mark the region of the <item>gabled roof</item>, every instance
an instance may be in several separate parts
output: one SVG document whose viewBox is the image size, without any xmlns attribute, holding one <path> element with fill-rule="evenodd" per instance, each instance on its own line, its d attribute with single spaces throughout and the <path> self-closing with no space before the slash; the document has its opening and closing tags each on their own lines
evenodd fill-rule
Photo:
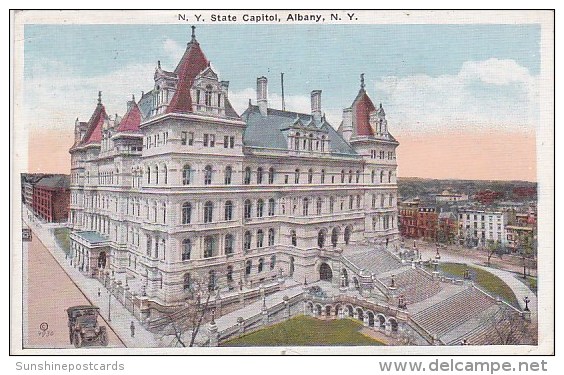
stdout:
<svg viewBox="0 0 564 375">
<path fill-rule="evenodd" d="M 194 82 L 195 77 L 201 72 L 208 67 L 209 63 L 194 36 L 188 44 L 185 52 L 174 72 L 178 77 L 178 84 L 177 89 L 167 109 L 167 113 L 188 113 L 193 111 L 190 90 Z"/>
<path fill-rule="evenodd" d="M 141 122 L 141 112 L 136 102 L 133 100 L 128 103 L 128 109 L 126 113 L 119 123 L 117 130 L 119 132 L 135 132 L 139 131 L 139 126 Z"/>
<path fill-rule="evenodd" d="M 314 129 L 326 132 L 330 143 L 330 153 L 345 156 L 357 156 L 356 152 L 352 148 L 335 130 L 325 119 L 315 121 L 312 115 L 288 111 L 284 111 L 268 108 L 266 117 L 261 114 L 258 106 L 254 105 L 250 105 L 241 117 L 247 123 L 243 137 L 243 142 L 245 146 L 288 150 L 287 130 L 299 121 L 302 125 L 312 123 Z"/>
<path fill-rule="evenodd" d="M 369 121 L 370 113 L 374 111 L 375 107 L 371 100 L 364 89 L 365 88 L 361 88 L 351 107 L 352 107 L 353 111 L 353 134 L 360 136 L 374 136 L 374 133 Z"/>
<path fill-rule="evenodd" d="M 102 128 L 104 123 L 108 117 L 106 113 L 105 108 L 99 101 L 97 106 L 88 122 L 88 128 L 84 137 L 80 144 L 83 145 L 95 143 L 99 143 L 102 138 Z"/>
</svg>

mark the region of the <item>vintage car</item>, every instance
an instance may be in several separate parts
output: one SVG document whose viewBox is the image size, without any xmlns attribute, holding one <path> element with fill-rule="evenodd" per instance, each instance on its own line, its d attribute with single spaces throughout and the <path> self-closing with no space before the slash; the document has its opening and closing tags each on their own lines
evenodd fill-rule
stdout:
<svg viewBox="0 0 564 375">
<path fill-rule="evenodd" d="M 103 346 L 107 346 L 108 342 L 108 337 L 106 327 L 99 325 L 97 320 L 99 313 L 99 308 L 91 305 L 82 305 L 68 308 L 67 311 L 68 318 L 69 336 L 70 343 L 79 348 L 85 345 L 90 345 L 97 344 Z"/>
</svg>

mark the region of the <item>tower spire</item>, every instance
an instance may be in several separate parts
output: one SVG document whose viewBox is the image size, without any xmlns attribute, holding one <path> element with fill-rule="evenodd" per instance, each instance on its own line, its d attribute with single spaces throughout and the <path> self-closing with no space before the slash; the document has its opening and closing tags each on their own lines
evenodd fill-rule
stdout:
<svg viewBox="0 0 564 375">
<path fill-rule="evenodd" d="M 98 105 L 100 105 L 103 103 L 101 102 L 102 98 L 101 100 L 102 95 L 102 91 L 99 91 L 98 94 Z"/>
<path fill-rule="evenodd" d="M 365 86 L 364 77 L 364 73 L 361 73 L 360 76 L 361 85 L 361 89 L 364 90 Z"/>
<path fill-rule="evenodd" d="M 191 27 L 192 31 L 191 38 L 191 42 L 195 42 L 196 41 L 195 30 L 196 27 L 192 25 Z"/>
</svg>

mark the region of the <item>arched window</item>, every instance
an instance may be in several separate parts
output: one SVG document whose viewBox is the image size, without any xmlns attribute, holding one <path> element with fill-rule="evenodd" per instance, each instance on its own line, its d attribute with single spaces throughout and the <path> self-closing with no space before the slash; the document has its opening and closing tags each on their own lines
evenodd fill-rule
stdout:
<svg viewBox="0 0 564 375">
<path fill-rule="evenodd" d="M 233 252 L 233 237 L 231 234 L 227 234 L 225 237 L 224 247 L 224 251 L 226 255 L 234 253 Z"/>
<path fill-rule="evenodd" d="M 297 184 L 299 183 L 300 171 L 299 169 L 295 169 L 295 183 Z"/>
<path fill-rule="evenodd" d="M 389 171 L 388 174 L 388 183 L 391 183 L 392 181 L 392 171 Z"/>
<path fill-rule="evenodd" d="M 154 170 L 155 178 L 155 182 L 158 186 L 159 182 L 159 170 L 158 165 L 155 165 Z"/>
<path fill-rule="evenodd" d="M 336 226 L 335 228 L 333 228 L 331 235 L 331 242 L 334 248 L 335 247 L 336 247 L 338 241 L 339 231 L 339 230 Z"/>
<path fill-rule="evenodd" d="M 249 219 L 251 218 L 252 204 L 250 200 L 248 199 L 244 201 L 244 217 L 245 219 Z"/>
<path fill-rule="evenodd" d="M 226 279 L 228 283 L 233 282 L 233 266 L 229 265 L 228 267 L 227 265 Z"/>
<path fill-rule="evenodd" d="M 295 230 L 291 230 L 291 242 L 292 246 L 297 246 L 297 236 Z"/>
<path fill-rule="evenodd" d="M 250 250 L 251 246 L 251 235 L 250 231 L 246 231 L 244 234 L 244 250 L 246 251 Z"/>
<path fill-rule="evenodd" d="M 270 228 L 268 231 L 268 246 L 272 246 L 274 245 L 275 237 L 275 232 L 273 228 Z"/>
<path fill-rule="evenodd" d="M 147 236 L 146 247 L 146 254 L 147 256 L 151 256 L 152 246 L 152 240 L 151 236 Z"/>
<path fill-rule="evenodd" d="M 212 87 L 211 85 L 207 85 L 205 89 L 205 95 L 204 97 L 205 101 L 205 105 L 209 107 L 210 106 L 212 105 Z"/>
<path fill-rule="evenodd" d="M 165 225 L 166 224 L 167 210 L 166 204 L 167 203 L 163 202 L 161 207 L 162 213 L 162 221 Z"/>
<path fill-rule="evenodd" d="M 325 136 L 322 136 L 321 141 L 321 151 L 324 152 L 325 150 Z"/>
<path fill-rule="evenodd" d="M 184 166 L 182 170 L 182 184 L 185 185 L 190 185 L 191 181 L 191 169 L 190 165 L 184 165 Z"/>
<path fill-rule="evenodd" d="M 341 170 L 341 183 L 344 183 L 345 181 L 345 171 L 343 170 Z"/>
<path fill-rule="evenodd" d="M 191 289 L 191 277 L 190 273 L 185 273 L 183 279 L 183 288 L 184 290 L 188 290 Z"/>
<path fill-rule="evenodd" d="M 317 198 L 316 207 L 316 211 L 317 215 L 321 215 L 322 213 L 322 204 L 323 202 L 321 197 L 319 197 Z"/>
<path fill-rule="evenodd" d="M 380 183 L 383 183 L 384 173 L 384 171 L 381 171 L 380 174 Z"/>
<path fill-rule="evenodd" d="M 150 167 L 147 167 L 147 184 L 150 184 L 151 182 L 151 172 Z"/>
<path fill-rule="evenodd" d="M 349 209 L 351 209 L 352 211 L 353 207 L 354 199 L 352 195 L 350 196 L 349 197 Z"/>
<path fill-rule="evenodd" d="M 371 182 L 374 183 L 375 181 L 375 170 L 372 170 L 371 173 Z"/>
<path fill-rule="evenodd" d="M 389 197 L 389 207 L 393 207 L 393 194 L 390 194 Z"/>
<path fill-rule="evenodd" d="M 224 180 L 225 185 L 229 185 L 231 184 L 232 176 L 232 168 L 231 166 L 227 166 L 225 169 L 225 173 Z"/>
<path fill-rule="evenodd" d="M 268 173 L 268 184 L 272 184 L 274 183 L 274 179 L 275 173 L 274 168 L 270 167 Z"/>
<path fill-rule="evenodd" d="M 263 216 L 264 201 L 261 199 L 260 198 L 257 202 L 257 217 L 259 217 L 259 218 Z"/>
<path fill-rule="evenodd" d="M 308 182 L 310 185 L 313 181 L 313 170 L 310 168 L 308 171 Z"/>
<path fill-rule="evenodd" d="M 300 146 L 299 148 L 299 140 L 300 134 L 298 131 L 295 136 L 295 143 L 294 148 L 295 150 L 299 150 Z"/>
<path fill-rule="evenodd" d="M 246 167 L 245 169 L 244 176 L 244 184 L 246 184 L 246 185 L 250 184 L 251 178 L 251 171 L 250 167 Z"/>
<path fill-rule="evenodd" d="M 233 205 L 232 201 L 229 200 L 225 202 L 225 214 L 224 219 L 227 221 L 232 220 L 233 206 Z"/>
<path fill-rule="evenodd" d="M 191 212 L 192 206 L 191 208 L 191 203 L 187 202 L 184 202 L 182 206 L 182 215 L 181 213 L 182 224 L 190 224 L 191 222 Z"/>
<path fill-rule="evenodd" d="M 357 208 L 360 208 L 361 204 L 361 196 L 359 195 L 358 194 L 356 199 L 357 201 Z"/>
<path fill-rule="evenodd" d="M 321 171 L 320 183 L 323 184 L 325 183 L 325 171 L 323 168 Z"/>
<path fill-rule="evenodd" d="M 356 172 L 356 183 L 359 183 L 360 181 L 360 172 L 358 169 Z"/>
<path fill-rule="evenodd" d="M 313 143 L 313 134 L 309 134 L 308 145 L 308 150 L 311 151 L 313 150 L 312 141 Z"/>
<path fill-rule="evenodd" d="M 264 263 L 264 259 L 262 258 L 260 258 L 258 264 L 258 270 L 257 268 L 258 273 L 261 273 L 263 271 Z"/>
<path fill-rule="evenodd" d="M 295 268 L 295 261 L 294 257 L 290 257 L 289 274 L 291 276 L 293 276 Z"/>
<path fill-rule="evenodd" d="M 209 165 L 207 165 L 204 170 L 204 185 L 210 185 L 212 181 L 212 167 Z"/>
<path fill-rule="evenodd" d="M 324 231 L 323 229 L 318 232 L 318 246 L 319 248 L 323 248 L 325 243 L 325 236 L 326 238 L 325 229 Z"/>
<path fill-rule="evenodd" d="M 168 169 L 166 165 L 163 165 L 163 171 L 164 183 L 165 185 L 168 184 Z"/>
<path fill-rule="evenodd" d="M 182 259 L 183 261 L 190 260 L 191 254 L 191 240 L 189 239 L 184 239 L 182 242 Z"/>
<path fill-rule="evenodd" d="M 262 229 L 259 229 L 257 232 L 257 248 L 262 248 L 263 246 L 264 234 Z"/>
<path fill-rule="evenodd" d="M 350 169 L 348 174 L 349 174 L 348 182 L 351 183 L 352 183 L 352 179 L 353 175 L 352 169 L 351 171 Z"/>
<path fill-rule="evenodd" d="M 274 216 L 275 214 L 275 202 L 274 198 L 270 198 L 268 202 L 268 216 Z"/>
<path fill-rule="evenodd" d="M 307 197 L 305 198 L 303 198 L 303 216 L 307 216 L 308 214 L 309 205 L 309 201 Z"/>
<path fill-rule="evenodd" d="M 257 170 L 257 184 L 262 184 L 263 176 L 263 168 L 261 167 L 260 166 Z"/>
<path fill-rule="evenodd" d="M 214 237 L 210 236 L 206 236 L 204 239 L 204 258 L 208 258 L 214 256 L 215 251 L 215 241 Z"/>
<path fill-rule="evenodd" d="M 216 271 L 214 270 L 210 270 L 208 274 L 208 291 L 212 291 L 216 289 L 216 281 L 217 283 L 216 276 Z"/>
<path fill-rule="evenodd" d="M 274 270 L 276 263 L 276 255 L 272 255 L 270 259 L 270 270 Z"/>
<path fill-rule="evenodd" d="M 213 204 L 211 201 L 207 201 L 204 206 L 204 223 L 208 223 L 212 222 L 213 218 Z"/>
<path fill-rule="evenodd" d="M 250 275 L 251 274 L 252 264 L 252 260 L 247 260 L 246 262 L 245 273 L 246 275 Z"/>
</svg>

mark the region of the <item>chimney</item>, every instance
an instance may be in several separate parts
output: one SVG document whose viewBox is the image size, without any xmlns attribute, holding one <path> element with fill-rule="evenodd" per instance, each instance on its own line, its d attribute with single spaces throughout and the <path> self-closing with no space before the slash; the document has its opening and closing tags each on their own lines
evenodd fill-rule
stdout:
<svg viewBox="0 0 564 375">
<path fill-rule="evenodd" d="M 224 93 L 226 99 L 227 97 L 228 99 L 228 95 L 229 81 L 221 81 L 220 84 Z"/>
<path fill-rule="evenodd" d="M 265 116 L 267 115 L 267 109 L 268 105 L 267 98 L 267 78 L 263 76 L 258 78 L 257 79 L 257 104 L 262 115 Z"/>
<path fill-rule="evenodd" d="M 352 108 L 347 108 L 343 110 L 343 118 L 341 128 L 341 134 L 344 139 L 348 142 L 349 142 L 352 135 L 352 129 L 353 131 L 352 122 Z"/>
<path fill-rule="evenodd" d="M 317 122 L 321 120 L 321 95 L 322 91 L 320 90 L 315 90 L 311 92 L 311 113 L 314 118 Z"/>
</svg>

